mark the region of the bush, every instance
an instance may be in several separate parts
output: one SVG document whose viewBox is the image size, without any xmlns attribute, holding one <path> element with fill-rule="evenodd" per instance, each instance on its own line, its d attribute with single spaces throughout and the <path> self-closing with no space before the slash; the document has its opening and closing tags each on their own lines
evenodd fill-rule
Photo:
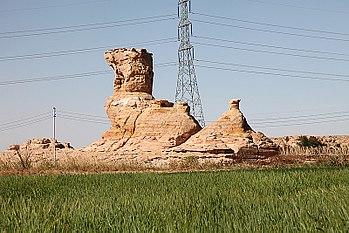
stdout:
<svg viewBox="0 0 349 233">
<path fill-rule="evenodd" d="M 313 148 L 325 146 L 325 144 L 324 144 L 317 139 L 317 138 L 313 136 L 309 136 L 309 138 L 306 136 L 300 136 L 298 139 L 298 145 L 302 147 L 313 147 Z"/>
</svg>

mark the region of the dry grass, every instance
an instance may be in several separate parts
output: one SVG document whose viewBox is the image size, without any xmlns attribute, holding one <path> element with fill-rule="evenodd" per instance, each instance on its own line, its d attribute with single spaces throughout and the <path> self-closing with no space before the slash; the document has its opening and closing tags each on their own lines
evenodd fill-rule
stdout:
<svg viewBox="0 0 349 233">
<path fill-rule="evenodd" d="M 280 148 L 280 154 L 283 155 L 304 155 L 309 156 L 328 155 L 344 155 L 349 156 L 349 147 L 332 147 L 328 146 L 314 147 L 302 147 L 300 146 L 296 147 L 292 147 L 288 146 L 290 147 L 284 147 Z"/>
<path fill-rule="evenodd" d="M 313 161 L 321 164 L 325 164 L 337 166 L 349 166 L 349 147 L 332 147 L 328 146 L 314 147 L 316 148 L 310 147 L 302 147 L 284 147 L 280 149 L 280 155 L 283 157 L 287 157 L 291 159 L 293 158 L 297 158 L 297 160 L 303 160 L 306 162 Z"/>
<path fill-rule="evenodd" d="M 107 161 L 99 160 L 91 156 L 70 156 L 64 155 L 56 163 L 49 159 L 41 161 L 34 166 L 30 160 L 30 155 L 22 155 L 13 160 L 5 159 L 0 156 L 0 175 L 17 174 L 44 174 L 67 173 L 99 173 L 122 172 L 171 172 L 194 171 L 210 171 L 225 170 L 248 169 L 258 169 L 281 168 L 313 166 L 336 166 L 345 167 L 349 166 L 349 147 L 319 147 L 315 148 L 295 147 L 285 147 L 280 149 L 280 155 L 264 159 L 225 159 L 213 161 L 201 159 L 197 156 L 188 156 L 181 159 L 174 160 L 162 165 L 156 165 L 156 163 L 149 164 L 142 162 L 129 161 L 125 160 L 115 161 Z"/>
</svg>

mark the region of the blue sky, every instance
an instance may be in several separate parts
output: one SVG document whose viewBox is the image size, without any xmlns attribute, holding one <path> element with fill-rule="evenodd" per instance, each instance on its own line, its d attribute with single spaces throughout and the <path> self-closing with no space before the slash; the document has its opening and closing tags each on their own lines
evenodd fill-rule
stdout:
<svg viewBox="0 0 349 233">
<path fill-rule="evenodd" d="M 303 134 L 310 135 L 342 135 L 349 133 L 349 65 L 349 30 L 347 26 L 349 19 L 349 2 L 345 0 L 328 1 L 322 0 L 293 1 L 259 0 L 220 0 L 216 1 L 192 0 L 193 44 L 195 48 L 196 72 L 207 125 L 227 110 L 229 99 L 242 98 L 241 108 L 253 128 L 270 136 Z M 154 54 L 155 71 L 154 94 L 156 98 L 174 100 L 178 66 L 161 66 L 162 63 L 177 62 L 177 0 L 167 1 L 156 0 L 142 1 L 137 0 L 119 1 L 105 0 L 85 1 L 77 0 L 47 1 L 2 0 L 0 4 L 0 84 L 12 80 L 17 80 L 103 71 L 109 72 L 97 75 L 65 80 L 8 85 L 0 85 L 0 150 L 6 149 L 9 144 L 20 143 L 29 138 L 52 137 L 52 120 L 48 119 L 53 107 L 57 107 L 57 140 L 70 142 L 76 147 L 86 146 L 98 139 L 109 127 L 105 122 L 107 118 L 103 107 L 105 100 L 113 93 L 113 72 L 107 66 L 102 56 L 106 49 L 120 47 L 144 47 Z M 55 52 L 79 50 L 73 54 L 52 56 Z M 55 31 L 68 29 L 63 27 L 69 27 L 70 32 L 51 33 Z M 70 29 L 90 28 L 97 24 L 94 29 L 75 31 Z M 22 57 L 35 54 L 42 58 Z M 155 17 L 133 21 L 126 21 L 145 17 Z M 96 118 L 82 114 L 101 116 Z M 161 40 L 154 43 L 140 43 Z"/>
</svg>

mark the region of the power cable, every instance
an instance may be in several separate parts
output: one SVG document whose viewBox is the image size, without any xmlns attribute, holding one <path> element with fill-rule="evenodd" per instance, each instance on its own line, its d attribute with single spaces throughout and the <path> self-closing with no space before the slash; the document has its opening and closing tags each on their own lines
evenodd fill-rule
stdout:
<svg viewBox="0 0 349 233">
<path fill-rule="evenodd" d="M 254 123 L 255 124 L 281 123 L 288 122 L 296 121 L 309 120 L 315 120 L 332 119 L 345 117 L 349 117 L 349 111 L 336 111 L 332 112 L 329 112 L 313 114 L 303 115 L 296 115 L 284 117 L 280 117 L 260 118 L 255 118 L 250 121 Z M 105 116 L 100 116 L 83 113 L 72 112 L 68 111 L 60 111 L 60 116 L 65 116 L 79 119 L 96 121 L 100 122 L 109 122 L 106 118 Z M 158 122 L 158 121 L 154 119 L 155 120 L 151 120 L 148 122 Z M 209 122 L 215 122 L 213 121 L 206 121 Z M 229 120 L 225 120 L 228 121 L 229 123 Z"/>
<path fill-rule="evenodd" d="M 277 30 L 263 29 L 256 28 L 243 26 L 234 25 L 225 23 L 212 22 L 201 20 L 193 19 L 191 20 L 200 23 L 202 23 L 211 25 L 228 27 L 237 28 L 247 30 L 263 32 L 269 33 L 273 33 L 291 36 L 295 36 L 300 37 L 315 39 L 332 40 L 336 41 L 349 42 L 349 39 L 338 38 L 332 37 L 319 36 L 313 35 L 308 35 L 295 33 L 278 31 Z"/>
<path fill-rule="evenodd" d="M 69 50 L 57 51 L 41 53 L 30 54 L 13 56 L 0 57 L 0 62 L 3 61 L 11 61 L 15 60 L 16 61 L 20 60 L 33 59 L 46 58 L 53 57 L 62 56 L 81 53 L 85 53 L 97 51 L 104 49 L 115 47 L 125 47 L 122 45 L 118 46 L 104 46 L 88 48 L 80 49 Z M 171 38 L 166 38 L 154 40 L 147 41 L 143 42 L 133 43 L 133 45 L 150 45 L 154 44 L 156 45 L 172 43 L 177 42 L 177 39 L 174 37 L 169 37 Z"/>
<path fill-rule="evenodd" d="M 263 121 L 251 121 L 251 125 L 263 128 L 285 127 L 292 126 L 307 125 L 323 123 L 330 123 L 342 121 L 349 121 L 348 114 L 342 114 L 344 113 L 348 113 L 348 111 L 343 111 L 341 112 L 334 112 L 326 113 L 314 114 L 299 116 L 293 116 L 282 118 L 272 118 L 258 119 Z M 108 120 L 101 116 L 97 116 L 83 113 L 70 112 L 66 111 L 60 111 L 60 114 L 56 117 L 63 119 L 90 123 L 110 125 Z M 6 123 L 0 126 L 0 132 L 18 128 L 34 124 L 48 120 L 53 118 L 52 117 L 49 112 L 34 116 Z M 302 120 L 307 122 L 299 122 L 287 124 L 281 124 L 294 121 L 300 121 Z M 318 116 L 324 116 L 322 117 L 316 117 Z M 213 122 L 212 120 L 207 122 Z M 265 120 L 269 119 L 269 121 Z M 101 119 L 104 118 L 105 120 Z M 156 120 L 153 121 L 156 122 Z"/>
<path fill-rule="evenodd" d="M 233 49 L 237 50 L 253 52 L 264 53 L 280 55 L 292 56 L 296 57 L 307 58 L 324 60 L 341 61 L 345 62 L 349 62 L 349 59 L 339 58 L 326 57 L 318 56 L 314 56 L 306 55 L 296 54 L 281 52 L 272 51 L 256 49 L 243 48 L 225 45 L 221 45 L 212 43 L 209 43 L 195 42 L 196 45 L 201 45 L 206 46 L 223 48 L 227 49 Z"/>
<path fill-rule="evenodd" d="M 296 121 L 309 120 L 317 120 L 328 119 L 328 118 L 332 119 L 345 117 L 349 117 L 349 111 L 339 111 L 335 112 L 332 112 L 322 113 L 303 115 L 298 115 L 285 117 L 281 117 L 261 118 L 255 118 L 250 120 L 255 124 L 267 124 L 272 123 L 272 124 L 276 123 L 280 123 Z M 213 121 L 208 121 L 211 122 L 215 122 Z M 229 120 L 225 120 L 228 121 L 229 123 Z"/>
<path fill-rule="evenodd" d="M 65 26 L 48 28 L 34 29 L 20 30 L 14 31 L 0 32 L 0 35 L 13 34 L 23 33 L 30 32 L 40 32 L 56 30 L 69 29 L 84 27 L 93 26 L 98 26 L 108 24 L 122 23 L 129 22 L 138 21 L 148 19 L 169 17 L 170 16 L 174 16 L 174 14 L 166 14 L 168 15 L 163 15 L 153 16 L 143 17 L 125 20 L 97 23 L 84 24 Z"/>
<path fill-rule="evenodd" d="M 314 114 L 302 115 L 285 117 L 281 117 L 263 118 L 257 118 L 253 119 L 254 122 L 263 121 L 269 121 L 273 120 L 273 122 L 279 120 L 287 120 L 294 119 L 307 118 L 311 118 L 321 116 L 341 115 L 345 114 L 343 115 L 347 116 L 349 113 L 349 111 L 337 111 L 335 112 L 320 113 Z"/>
<path fill-rule="evenodd" d="M 45 116 L 46 116 L 51 113 L 49 112 L 45 112 L 34 116 L 23 118 L 13 121 L 5 123 L 2 123 L 0 126 L 0 128 L 10 125 L 16 124 L 18 123 L 22 123 L 27 121 L 31 121 L 31 120 Z"/>
<path fill-rule="evenodd" d="M 99 116 L 83 113 L 72 112 L 68 111 L 60 110 L 60 113 L 67 115 L 76 116 L 86 117 L 91 118 L 95 118 L 104 120 L 107 118 L 104 116 Z"/>
<path fill-rule="evenodd" d="M 257 127 L 264 128 L 269 128 L 284 127 L 297 126 L 306 125 L 310 125 L 324 123 L 336 123 L 342 121 L 349 121 L 349 118 L 346 118 L 342 119 L 336 119 L 335 121 L 332 119 L 319 121 L 305 122 L 296 123 L 288 124 L 270 125 L 257 125 Z"/>
<path fill-rule="evenodd" d="M 220 19 L 233 21 L 251 24 L 258 25 L 273 27 L 289 29 L 303 31 L 319 33 L 324 33 L 333 35 L 334 34 L 336 35 L 349 36 L 349 33 L 338 32 L 330 31 L 315 29 L 304 28 L 298 27 L 288 26 L 276 24 L 260 22 L 245 20 L 233 18 L 225 16 L 220 16 L 216 15 L 206 14 L 195 12 L 192 13 L 194 14 L 210 18 Z"/>
<path fill-rule="evenodd" d="M 76 117 L 62 114 L 56 117 L 58 117 L 59 118 L 69 120 L 77 121 L 81 122 L 85 122 L 99 124 L 103 124 L 108 125 L 110 124 L 108 120 L 108 122 L 106 121 L 96 120 L 80 117 Z"/>
<path fill-rule="evenodd" d="M 249 122 L 249 125 L 254 128 L 270 128 L 287 127 L 294 126 L 309 125 L 325 123 L 335 123 L 345 121 L 349 121 L 349 118 L 337 118 L 335 119 L 330 119 L 318 120 L 314 119 L 310 121 L 306 121 L 294 123 L 284 124 L 282 123 L 287 123 L 285 122 L 280 122 L 281 124 L 269 123 L 265 123 L 261 124 L 259 123 Z M 215 127 L 211 125 L 210 127 L 213 128 L 211 127 L 219 129 L 222 127 Z M 214 121 L 208 121 L 211 122 L 216 122 Z"/>
<path fill-rule="evenodd" d="M 70 6 L 82 5 L 94 3 L 99 3 L 111 1 L 113 0 L 102 0 L 98 1 L 94 0 L 95 1 L 86 1 L 79 3 L 61 4 L 45 6 L 38 7 L 24 8 L 10 9 L 4 10 L 0 10 L 0 12 L 7 12 L 24 11 L 37 10 L 51 8 L 63 7 Z"/>
<path fill-rule="evenodd" d="M 155 65 L 155 67 L 161 67 L 159 68 L 163 67 L 176 66 L 178 65 L 178 62 L 171 62 L 167 63 L 163 63 Z"/>
<path fill-rule="evenodd" d="M 251 125 L 259 127 L 263 127 L 267 128 L 292 126 L 314 124 L 332 122 L 345 121 L 349 120 L 349 111 L 338 111 L 336 112 L 332 112 L 313 114 L 284 117 L 279 117 L 254 119 L 251 121 Z M 106 117 L 93 115 L 84 113 L 80 113 L 67 111 L 62 110 L 57 117 L 68 120 L 91 123 L 102 124 L 110 124 Z M 40 122 L 45 121 L 52 118 L 50 112 L 46 112 L 30 117 L 24 118 L 10 122 L 0 125 L 0 132 L 8 130 L 22 127 Z M 158 122 L 155 119 L 154 122 Z M 207 121 L 210 122 L 215 122 L 213 121 Z M 288 123 L 290 124 L 283 124 Z"/>
<path fill-rule="evenodd" d="M 136 22 L 131 22 L 134 21 L 139 20 L 142 18 L 136 19 L 128 20 L 112 22 L 90 24 L 61 27 L 54 28 L 38 29 L 27 30 L 7 32 L 1 32 L 0 34 L 4 35 L 6 36 L 0 36 L 0 39 L 5 39 L 23 37 L 35 36 L 44 35 L 55 34 L 57 33 L 76 32 L 93 30 L 97 30 L 107 28 L 125 26 L 139 25 L 143 24 L 152 23 L 176 19 L 177 18 L 173 16 L 169 17 L 161 16 L 160 15 L 160 19 L 158 19 Z M 5 35 L 8 34 L 25 33 L 27 31 L 30 33 L 18 35 Z M 142 19 L 151 18 L 159 18 L 158 16 L 154 16 L 150 17 L 145 17 Z M 105 24 L 109 24 L 110 25 L 105 25 Z M 83 27 L 87 27 L 88 28 L 83 28 Z M 95 25 L 97 26 L 92 26 Z"/>
<path fill-rule="evenodd" d="M 210 69 L 226 71 L 234 72 L 245 73 L 261 75 L 269 75 L 285 77 L 290 78 L 301 79 L 305 79 L 323 81 L 334 81 L 345 82 L 349 82 L 349 79 L 331 78 L 314 77 L 308 76 L 300 76 L 288 74 L 275 73 L 269 72 L 256 71 L 239 69 L 235 69 L 227 68 L 217 67 L 202 65 L 196 65 L 196 67 L 206 68 Z M 264 76 L 267 77 L 269 76 Z"/>
<path fill-rule="evenodd" d="M 210 37 L 204 36 L 192 36 L 195 38 L 207 40 L 211 40 L 223 42 L 241 44 L 251 46 L 268 47 L 266 48 L 280 49 L 294 51 L 300 52 L 315 53 L 332 55 L 347 56 L 349 56 L 349 54 L 345 53 L 329 52 L 330 51 L 313 50 L 307 49 L 293 48 L 281 46 L 265 44 L 248 42 L 237 41 L 219 38 Z"/>
<path fill-rule="evenodd" d="M 298 121 L 307 120 L 305 121 L 312 120 L 320 120 L 327 119 L 329 118 L 333 120 L 338 118 L 349 117 L 349 114 L 340 114 L 334 115 L 336 114 L 328 115 L 322 115 L 321 118 L 319 113 L 319 115 L 315 115 L 315 114 L 313 115 L 306 116 L 300 117 L 292 117 L 275 119 L 275 118 L 272 120 L 264 120 L 260 119 L 256 121 L 257 120 L 250 120 L 255 124 L 270 124 L 281 123 Z"/>
<path fill-rule="evenodd" d="M 294 8 L 301 9 L 316 11 L 330 12 L 334 13 L 349 14 L 349 12 L 348 11 L 334 10 L 329 9 L 317 8 L 307 7 L 294 5 L 281 3 L 279 1 L 278 3 L 274 2 L 270 2 L 255 0 L 245 0 L 247 1 L 260 3 L 264 4 L 275 5 L 281 6 Z"/>
<path fill-rule="evenodd" d="M 251 65 L 242 64 L 234 63 L 230 63 L 214 61 L 208 60 L 196 59 L 196 61 L 201 62 L 213 64 L 223 65 L 232 66 L 244 67 L 261 69 L 268 70 L 278 71 L 287 72 L 297 73 L 306 74 L 320 75 L 331 76 L 342 77 L 349 78 L 349 76 L 347 75 L 340 74 L 326 73 L 319 72 L 305 71 L 293 70 L 287 69 L 283 69 L 267 67 Z"/>
<path fill-rule="evenodd" d="M 1 127 L 0 130 L 0 132 L 6 131 L 8 130 L 15 129 L 30 125 L 45 121 L 53 118 L 51 117 L 53 116 L 45 116 L 47 117 L 42 117 L 35 119 L 30 120 L 22 123 L 20 123 L 13 125 L 9 125 L 5 127 Z"/>
<path fill-rule="evenodd" d="M 104 70 L 103 71 L 99 71 L 82 73 L 73 74 L 65 75 L 49 76 L 38 78 L 22 79 L 18 80 L 4 81 L 0 82 L 0 86 L 4 86 L 20 84 L 37 82 L 48 81 L 54 81 L 61 80 L 74 79 L 88 77 L 94 76 L 102 74 L 108 73 L 111 71 Z"/>
<path fill-rule="evenodd" d="M 30 78 L 14 80 L 9 80 L 0 82 L 0 86 L 4 86 L 21 84 L 37 82 L 48 81 L 53 81 L 64 80 L 82 78 L 95 76 L 103 74 L 109 74 L 111 70 L 100 70 L 102 71 L 97 71 L 81 73 L 63 75 L 49 76 L 37 78 Z M 177 64 L 176 62 L 169 62 L 165 63 L 160 63 L 155 65 L 155 67 L 164 67 L 173 66 Z"/>
</svg>

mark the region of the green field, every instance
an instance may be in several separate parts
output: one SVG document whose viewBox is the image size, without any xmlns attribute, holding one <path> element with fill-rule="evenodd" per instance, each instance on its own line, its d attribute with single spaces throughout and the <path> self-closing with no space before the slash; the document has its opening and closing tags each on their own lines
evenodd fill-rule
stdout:
<svg viewBox="0 0 349 233">
<path fill-rule="evenodd" d="M 260 171 L 245 170 L 233 171 L 165 174 L 148 173 L 128 174 L 61 175 L 9 176 L 0 177 L 0 232 L 48 232 L 57 231 L 70 232 L 75 231 L 92 232 L 119 231 L 134 232 L 310 232 L 338 232 L 349 231 L 349 169 L 340 169 L 328 168 L 321 169 L 264 170 Z"/>
</svg>

